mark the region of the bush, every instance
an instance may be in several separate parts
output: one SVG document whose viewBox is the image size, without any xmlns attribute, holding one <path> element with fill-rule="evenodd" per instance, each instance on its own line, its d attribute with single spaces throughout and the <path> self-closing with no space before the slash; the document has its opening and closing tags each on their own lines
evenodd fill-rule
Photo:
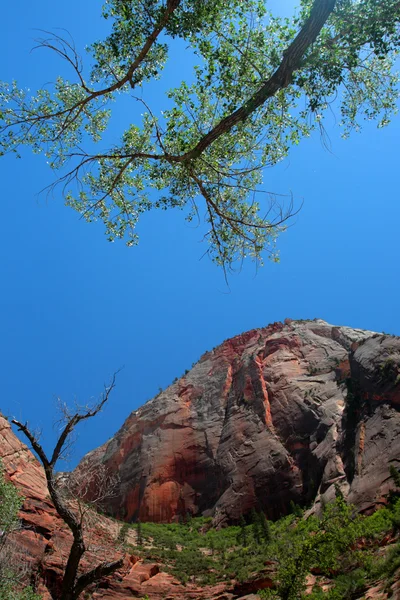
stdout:
<svg viewBox="0 0 400 600">
<path fill-rule="evenodd" d="M 6 482 L 4 474 L 4 470 L 1 460 L 0 463 L 0 522 L 1 540 L 5 540 L 9 533 L 17 527 L 18 523 L 18 512 L 22 506 L 23 500 L 12 483 Z"/>
<path fill-rule="evenodd" d="M 27 587 L 19 591 L 15 590 L 15 574 L 11 572 L 9 578 L 0 582 L 0 600 L 41 600 L 41 597 L 33 591 L 31 587 Z"/>
<path fill-rule="evenodd" d="M 26 587 L 20 590 L 20 577 L 18 572 L 12 569 L 13 557 L 13 549 L 9 542 L 9 536 L 18 526 L 19 522 L 18 517 L 18 512 L 23 504 L 23 499 L 18 492 L 12 483 L 5 480 L 3 465 L 0 460 L 0 600 L 40 600 L 39 596 L 35 594 L 31 587 Z"/>
</svg>

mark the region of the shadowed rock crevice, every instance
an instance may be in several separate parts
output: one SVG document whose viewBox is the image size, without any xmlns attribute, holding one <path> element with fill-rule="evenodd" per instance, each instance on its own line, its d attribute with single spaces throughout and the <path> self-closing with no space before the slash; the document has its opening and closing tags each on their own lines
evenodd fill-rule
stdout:
<svg viewBox="0 0 400 600">
<path fill-rule="evenodd" d="M 342 432 L 342 441 L 339 446 L 339 448 L 348 482 L 351 484 L 354 478 L 356 465 L 356 445 L 357 433 L 361 420 L 363 417 L 365 407 L 358 384 L 351 378 L 347 378 L 346 383 L 347 391 L 345 408 L 343 414 L 341 426 Z"/>
</svg>

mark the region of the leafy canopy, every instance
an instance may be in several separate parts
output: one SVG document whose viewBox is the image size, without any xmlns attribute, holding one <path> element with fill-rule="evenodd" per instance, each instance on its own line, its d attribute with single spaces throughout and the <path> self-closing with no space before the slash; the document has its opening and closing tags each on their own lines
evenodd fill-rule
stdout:
<svg viewBox="0 0 400 600">
<path fill-rule="evenodd" d="M 275 242 L 293 209 L 283 209 L 263 187 L 263 169 L 276 164 L 288 155 L 290 147 L 322 126 L 325 115 L 332 104 L 340 113 L 344 137 L 361 128 L 362 119 L 377 119 L 379 128 L 389 123 L 398 99 L 398 78 L 393 68 L 400 41 L 400 3 L 396 0 L 302 0 L 293 18 L 279 18 L 270 11 L 265 0 L 106 0 L 102 14 L 110 24 L 110 35 L 88 47 L 90 65 L 87 70 L 72 42 L 51 33 L 38 44 L 57 53 L 73 72 L 70 80 L 59 76 L 52 87 L 42 88 L 34 95 L 14 82 L 0 84 L 0 152 L 7 153 L 27 144 L 35 153 L 44 152 L 52 169 L 58 171 L 67 202 L 89 221 L 103 220 L 109 240 L 124 238 L 129 246 L 137 243 L 136 225 L 141 214 L 155 208 L 164 209 L 175 207 L 186 209 L 187 220 L 204 219 L 207 225 L 208 253 L 224 268 L 248 256 L 259 261 L 264 249 L 276 261 Z M 158 113 L 151 106 L 148 84 L 161 77 L 172 45 L 181 42 L 191 51 L 196 63 L 191 72 L 183 73 L 181 84 L 165 93 L 165 109 Z M 106 148 L 104 139 L 112 111 L 112 103 L 119 94 L 127 94 L 143 105 L 143 116 L 127 126 L 118 143 Z"/>
<path fill-rule="evenodd" d="M 323 598 L 330 600 L 349 600 L 360 597 L 374 582 L 387 581 L 400 566 L 400 545 L 395 543 L 387 554 L 382 554 L 382 546 L 389 537 L 399 531 L 400 500 L 395 497 L 394 502 L 368 516 L 358 515 L 354 507 L 346 504 L 338 487 L 335 500 L 324 507 L 320 515 L 307 515 L 296 505 L 294 513 L 283 517 L 274 522 L 268 521 L 268 535 L 263 535 L 255 526 L 265 519 L 265 515 L 253 511 L 237 525 L 214 529 L 211 518 L 183 516 L 179 523 L 162 524 L 146 522 L 133 524 L 121 523 L 119 541 L 141 558 L 162 563 L 165 570 L 184 583 L 190 581 L 198 585 L 212 585 L 224 581 L 231 585 L 232 580 L 243 582 L 271 579 L 272 587 L 256 591 L 260 598 L 274 598 L 282 600 L 319 600 Z M 307 575 L 311 572 L 317 575 L 312 593 L 306 592 Z M 329 591 L 325 586 L 329 580 Z"/>
</svg>

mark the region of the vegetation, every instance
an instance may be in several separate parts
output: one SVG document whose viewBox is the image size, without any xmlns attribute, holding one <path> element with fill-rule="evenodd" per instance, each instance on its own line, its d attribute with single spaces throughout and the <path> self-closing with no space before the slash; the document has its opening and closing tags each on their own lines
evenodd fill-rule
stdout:
<svg viewBox="0 0 400 600">
<path fill-rule="evenodd" d="M 390 465 L 389 471 L 390 473 L 390 475 L 394 482 L 397 488 L 400 488 L 400 474 L 398 470 L 393 466 L 395 465 Z"/>
<path fill-rule="evenodd" d="M 22 505 L 23 499 L 18 492 L 12 483 L 5 480 L 3 467 L 0 460 L 0 600 L 40 600 L 39 596 L 35 594 L 31 587 L 24 587 L 20 580 L 21 573 L 18 570 L 19 565 L 14 555 L 12 546 L 10 543 L 10 536 L 14 530 L 18 528 L 19 523 L 18 516 L 18 512 Z"/>
<path fill-rule="evenodd" d="M 400 43 L 399 29 L 400 11 L 399 0 L 300 0 L 297 12 L 290 18 L 281 18 L 269 12 L 266 0 L 107 0 L 102 13 L 110 25 L 109 36 L 88 46 L 89 66 L 84 65 L 72 41 L 50 33 L 37 44 L 57 54 L 71 71 L 70 78 L 58 77 L 52 87 L 48 85 L 34 94 L 14 82 L 0 84 L 0 151 L 19 153 L 22 146 L 30 146 L 35 153 L 45 152 L 50 167 L 58 172 L 67 203 L 90 221 L 98 219 L 104 222 L 108 239 L 126 238 L 128 246 L 137 243 L 136 225 L 141 214 L 153 209 L 185 208 L 188 221 L 205 217 L 210 256 L 225 267 L 248 256 L 259 261 L 263 249 L 276 261 L 275 241 L 293 211 L 292 206 L 284 208 L 262 185 L 263 170 L 280 162 L 301 139 L 322 128 L 324 117 L 332 108 L 339 113 L 344 137 L 361 128 L 362 119 L 376 119 L 380 128 L 388 124 L 398 99 L 398 79 L 393 67 Z M 172 45 L 192 52 L 194 68 L 183 74 L 183 81 L 165 93 L 164 111 L 157 111 L 149 104 L 154 94 L 154 80 L 160 79 Z M 110 105 L 121 94 L 129 94 L 137 106 L 127 113 L 135 115 L 117 143 L 107 149 L 105 135 L 112 113 Z"/>
<path fill-rule="evenodd" d="M 400 567 L 400 541 L 394 542 L 400 530 L 400 499 L 392 495 L 392 503 L 370 516 L 358 515 L 351 506 L 347 505 L 338 488 L 335 501 L 325 506 L 321 516 L 312 515 L 306 518 L 297 506 L 293 506 L 293 513 L 275 522 L 267 521 L 264 514 L 252 511 L 247 522 L 242 518 L 239 525 L 218 529 L 213 528 L 211 518 L 192 518 L 189 514 L 180 523 L 160 524 L 150 523 L 122 524 L 118 539 L 125 549 L 152 561 L 159 561 L 165 569 L 184 583 L 191 582 L 202 585 L 211 585 L 221 581 L 229 583 L 234 580 L 241 582 L 258 577 L 271 577 L 271 588 L 259 590 L 260 597 L 284 600 L 321 600 L 349 600 L 360 595 L 378 579 L 389 587 L 393 580 L 393 576 Z M 2 529 L 0 556 L 7 536 L 18 524 L 17 513 L 23 501 L 12 485 L 0 477 L 0 525 Z M 40 600 L 31 588 L 19 590 L 15 584 L 16 576 L 1 560 L 0 600 Z M 306 575 L 311 572 L 317 573 L 317 581 L 310 593 L 305 595 Z M 137 546 L 128 543 L 130 528 L 136 531 Z M 382 540 L 389 537 L 393 541 L 386 551 L 382 546 Z M 266 562 L 269 566 L 265 572 Z"/>
<path fill-rule="evenodd" d="M 160 561 L 165 569 L 184 583 L 192 581 L 202 585 L 235 579 L 242 582 L 265 570 L 265 562 L 269 561 L 271 568 L 268 574 L 274 581 L 273 588 L 259 591 L 261 598 L 275 598 L 283 600 L 298 600 L 304 597 L 313 600 L 324 598 L 335 600 L 353 598 L 356 592 L 360 593 L 376 580 L 390 581 L 400 564 L 400 543 L 396 544 L 385 554 L 380 547 L 383 537 L 389 533 L 396 534 L 400 523 L 400 500 L 396 499 L 394 504 L 380 510 L 370 516 L 358 516 L 339 492 L 335 501 L 325 507 L 321 517 L 311 516 L 307 518 L 296 508 L 296 512 L 275 522 L 268 523 L 267 533 L 261 534 L 262 517 L 253 512 L 249 522 L 217 530 L 212 527 L 211 519 L 194 518 L 186 523 L 157 524 L 153 523 L 141 523 L 142 547 L 131 547 L 132 551 L 147 559 Z M 310 572 L 318 573 L 318 578 L 311 595 L 304 596 L 306 575 Z M 321 589 L 324 582 L 328 582 L 328 590 Z"/>
<path fill-rule="evenodd" d="M 41 596 L 35 593 L 30 586 L 23 588 L 25 589 L 16 590 L 16 581 L 14 572 L 9 572 L 9 576 L 4 579 L 0 582 L 0 600 L 41 600 Z"/>
</svg>

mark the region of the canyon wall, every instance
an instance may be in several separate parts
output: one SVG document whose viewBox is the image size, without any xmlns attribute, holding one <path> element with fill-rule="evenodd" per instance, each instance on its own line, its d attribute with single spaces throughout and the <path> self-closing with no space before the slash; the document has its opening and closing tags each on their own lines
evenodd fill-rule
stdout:
<svg viewBox="0 0 400 600">
<path fill-rule="evenodd" d="M 203 355 L 190 371 L 139 409 L 131 413 L 118 433 L 107 443 L 87 455 L 77 468 L 82 471 L 101 462 L 120 477 L 119 493 L 105 504 L 105 511 L 122 519 L 163 522 L 183 518 L 187 515 L 213 515 L 215 524 L 234 522 L 253 508 L 265 511 L 269 518 L 276 518 L 288 512 L 292 503 L 318 508 L 322 497 L 326 502 L 334 497 L 336 483 L 348 499 L 364 511 L 371 510 L 385 499 L 391 485 L 389 465 L 400 466 L 400 415 L 398 411 L 400 396 L 400 339 L 367 331 L 332 326 L 322 320 L 306 321 L 285 321 L 236 336 Z"/>
</svg>

